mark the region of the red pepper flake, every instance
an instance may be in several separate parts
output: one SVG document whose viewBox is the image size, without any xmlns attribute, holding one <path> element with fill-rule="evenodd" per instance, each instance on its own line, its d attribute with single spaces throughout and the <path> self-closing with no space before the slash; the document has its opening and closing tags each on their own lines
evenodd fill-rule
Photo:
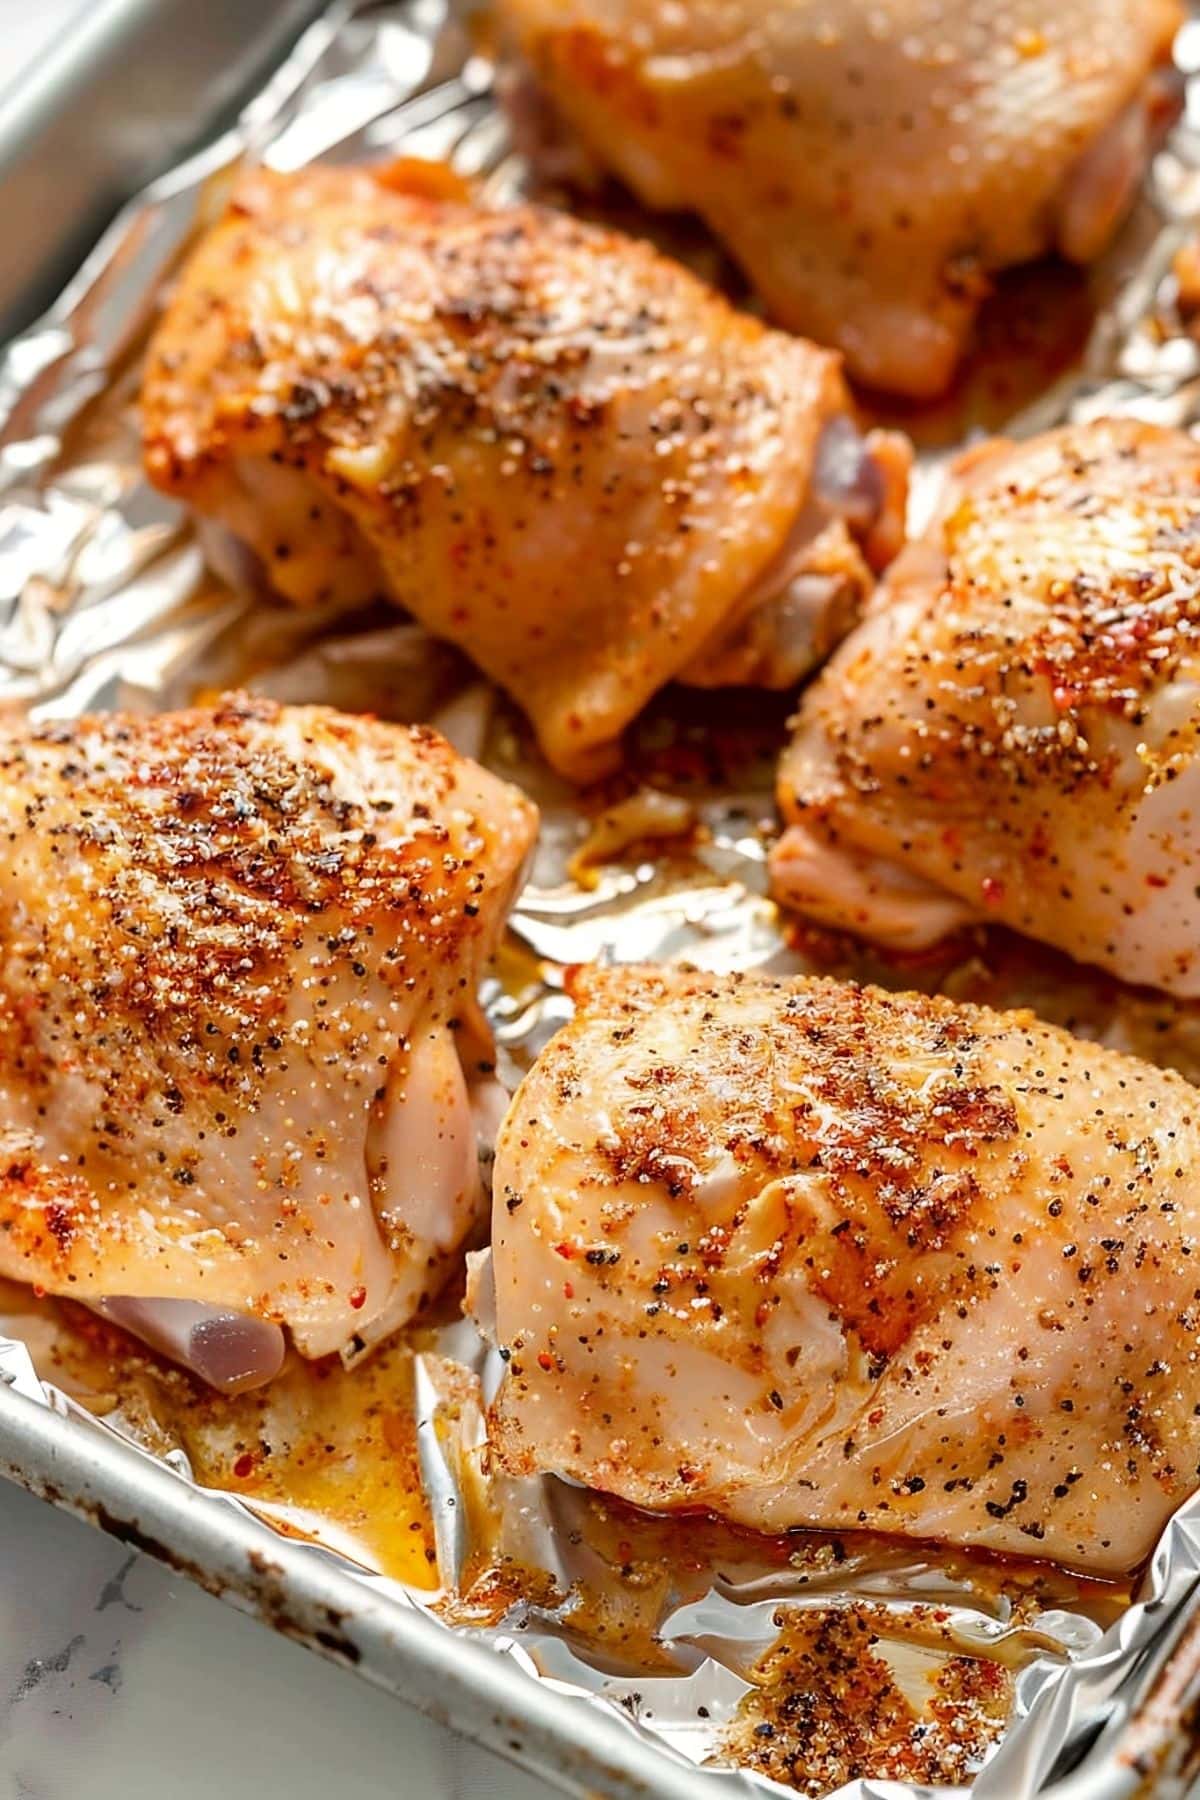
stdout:
<svg viewBox="0 0 1200 1800">
<path fill-rule="evenodd" d="M 554 1367 L 554 1359 L 550 1353 L 546 1351 L 540 1351 L 537 1357 L 538 1366 L 545 1372 L 551 1372 Z"/>
<path fill-rule="evenodd" d="M 246 1479 L 251 1475 L 254 1469 L 254 1456 L 249 1452 L 245 1452 L 238 1457 L 233 1466 L 233 1474 L 240 1479 Z"/>
<path fill-rule="evenodd" d="M 1157 889 L 1162 889 L 1168 886 L 1168 879 L 1161 875 L 1152 873 L 1145 876 L 1145 884 Z"/>
<path fill-rule="evenodd" d="M 565 1299 L 570 1300 L 574 1299 L 574 1288 L 572 1282 L 566 1281 L 563 1285 L 563 1294 Z"/>
<path fill-rule="evenodd" d="M 981 882 L 981 892 L 985 904 L 994 905 L 998 904 L 1004 899 L 1005 889 L 1003 881 L 991 876 L 985 876 Z"/>
<path fill-rule="evenodd" d="M 564 1259 L 569 1260 L 573 1259 L 577 1253 L 576 1247 L 566 1241 L 553 1246 L 554 1252 Z"/>
<path fill-rule="evenodd" d="M 45 1287 L 40 1284 L 34 1283 L 32 1289 L 35 1298 L 40 1301 L 46 1297 L 47 1291 Z"/>
<path fill-rule="evenodd" d="M 367 1300 L 367 1291 L 364 1286 L 358 1285 L 349 1294 L 349 1305 L 355 1310 L 361 1310 Z"/>
</svg>

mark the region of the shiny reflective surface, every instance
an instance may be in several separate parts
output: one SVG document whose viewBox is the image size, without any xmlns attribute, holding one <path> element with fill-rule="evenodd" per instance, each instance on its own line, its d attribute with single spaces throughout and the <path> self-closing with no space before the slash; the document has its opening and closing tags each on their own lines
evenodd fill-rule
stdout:
<svg viewBox="0 0 1200 1800">
<path fill-rule="evenodd" d="M 1160 1661 L 1086 1655 L 1126 1596 L 1034 1564 L 996 1564 L 871 1539 L 751 1539 L 704 1520 L 658 1522 L 557 1482 L 502 1484 L 484 1466 L 482 1404 L 499 1372 L 475 1332 L 453 1314 L 356 1371 L 288 1369 L 266 1395 L 216 1400 L 84 1314 L 63 1333 L 48 1304 L 18 1294 L 12 1331 L 56 1391 L 77 1394 L 89 1412 L 298 1536 L 317 1539 L 360 1570 L 383 1570 L 446 1622 L 653 1734 L 632 1744 L 631 1769 L 655 1738 L 691 1761 L 730 1755 L 797 1782 L 810 1774 L 789 1759 L 813 1721 L 791 1698 L 816 1671 L 817 1712 L 868 1692 L 878 1725 L 865 1746 L 840 1737 L 812 1778 L 959 1776 L 989 1747 L 1013 1689 L 1049 1723 L 1013 1733 L 996 1764 L 996 1796 L 1032 1795 L 1075 1728 L 1092 1694 L 1113 1700 L 1113 1732 Z M 764 895 L 772 765 L 787 711 L 762 706 L 665 696 L 639 724 L 625 773 L 578 802 L 537 761 L 516 713 L 468 678 L 458 659 L 391 614 L 297 616 L 232 593 L 207 572 L 187 521 L 141 479 L 133 404 L 140 351 L 159 291 L 201 206 L 218 201 L 239 145 L 227 142 L 153 192 L 56 315 L 11 350 L 0 387 L 9 418 L 0 459 L 0 659 L 4 697 L 58 715 L 104 705 L 172 706 L 238 676 L 275 695 L 442 721 L 497 771 L 526 785 L 546 813 L 542 848 L 487 995 L 507 1076 L 515 1077 L 567 1012 L 561 965 L 600 956 L 695 961 L 708 968 L 818 968 L 1006 1004 L 1028 1000 L 1047 1016 L 1193 1073 L 1200 1070 L 1200 1033 L 1193 1012 L 994 935 L 971 933 L 928 958 L 867 959 L 841 941 L 784 927 Z M 522 175 L 490 96 L 488 69 L 433 5 L 385 6 L 315 39 L 251 117 L 246 133 L 273 166 L 290 169 L 316 155 L 450 154 L 496 196 L 516 190 Z M 921 435 L 928 441 L 915 512 L 936 492 L 944 446 L 981 416 L 996 424 L 1036 393 L 1022 426 L 1118 407 L 1187 424 L 1196 410 L 1197 348 L 1163 323 L 1164 219 L 1189 216 L 1199 199 L 1189 121 L 1163 157 L 1128 238 L 1096 277 L 1102 308 L 1086 364 L 1046 393 L 1066 351 L 1028 346 L 1019 376 L 1000 355 Z M 1186 1520 L 1169 1533 L 1156 1577 L 1167 1599 L 1152 1615 L 1126 1614 L 1130 1642 L 1164 1652 L 1200 1565 Z M 964 1760 L 954 1759 L 948 1692 L 971 1720 Z M 584 886 L 567 866 L 596 827 Z M 858 1615 L 865 1642 L 846 1667 L 845 1628 Z M 1097 1780 L 1121 1779 L 1106 1742 L 1096 1751 Z M 669 798 L 616 815 L 612 810 L 647 788 Z M 1080 1658 L 1075 1676 L 1058 1677 L 1066 1653 Z M 578 1707 L 582 1743 L 595 1713 Z M 934 1681 L 912 1680 L 912 1656 Z M 387 1678 L 405 1687 L 403 1657 Z"/>
</svg>

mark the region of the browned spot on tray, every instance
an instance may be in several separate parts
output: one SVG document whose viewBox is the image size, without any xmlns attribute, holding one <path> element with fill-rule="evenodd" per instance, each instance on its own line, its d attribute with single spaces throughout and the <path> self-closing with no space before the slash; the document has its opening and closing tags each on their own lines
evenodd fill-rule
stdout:
<svg viewBox="0 0 1200 1800">
<path fill-rule="evenodd" d="M 997 1662 L 958 1653 L 942 1610 L 915 1605 L 900 1616 L 882 1607 L 840 1605 L 776 1615 L 783 1635 L 750 1672 L 755 1684 L 723 1742 L 726 1756 L 814 1799 L 856 1779 L 870 1778 L 943 1785 L 966 1784 L 1004 1727 L 1012 1700 L 1012 1675 Z"/>
</svg>

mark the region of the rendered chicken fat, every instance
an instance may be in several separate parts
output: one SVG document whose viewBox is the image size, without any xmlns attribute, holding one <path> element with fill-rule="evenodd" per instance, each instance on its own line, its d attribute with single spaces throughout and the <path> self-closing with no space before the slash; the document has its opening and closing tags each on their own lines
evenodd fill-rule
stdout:
<svg viewBox="0 0 1200 1800">
<path fill-rule="evenodd" d="M 305 1356 L 362 1350 L 431 1300 L 483 1205 L 471 1113 L 471 1095 L 490 1080 L 490 1039 L 474 996 L 483 964 L 498 936 L 535 829 L 535 811 L 516 792 L 456 754 L 436 733 L 235 696 L 212 708 L 146 718 L 116 715 L 0 729 L 0 822 L 9 846 L 0 877 L 0 1096 L 4 1158 L 0 1186 L 0 1275 L 89 1302 L 223 1388 L 252 1384 L 278 1369 L 284 1326 Z"/>
<path fill-rule="evenodd" d="M 253 547 L 273 588 L 294 601 L 359 600 L 386 591 L 438 635 L 454 641 L 526 708 L 549 760 L 579 780 L 612 766 L 622 730 L 668 680 L 791 686 L 841 637 L 902 534 L 909 446 L 897 436 L 856 434 L 837 357 L 762 326 L 646 244 L 531 206 L 486 210 L 385 186 L 387 171 L 316 169 L 289 178 L 261 172 L 243 181 L 228 213 L 194 253 L 149 353 L 142 398 L 149 475 Z"/>
<path fill-rule="evenodd" d="M 787 828 L 771 859 L 778 899 L 825 923 L 894 945 L 915 947 L 971 919 L 1001 922 L 1133 981 L 1188 998 L 1200 993 L 1200 446 L 1187 434 L 1122 418 L 1055 431 L 1025 444 L 990 442 L 961 459 L 940 517 L 896 561 L 861 622 L 803 697 L 779 777 L 779 802 Z"/>
<path fill-rule="evenodd" d="M 1032 1018 L 832 982 L 615 968 L 575 977 L 576 1016 L 548 1045 L 516 1095 L 496 1150 L 491 1274 L 476 1270 L 476 1293 L 494 1284 L 495 1332 L 509 1359 L 491 1419 L 492 1454 L 512 1473 L 556 1472 L 649 1508 L 705 1508 L 760 1530 L 866 1528 L 1042 1556 L 1105 1573 L 1131 1569 L 1150 1550 L 1169 1512 L 1200 1483 L 1200 1364 L 1196 1355 L 1200 1142 L 1196 1090 L 1180 1078 L 1077 1040 Z"/>
<path fill-rule="evenodd" d="M 698 210 L 741 263 L 779 321 L 844 351 L 852 375 L 915 396 L 937 394 L 949 383 L 992 272 L 1053 250 L 1085 262 L 1103 249 L 1132 198 L 1149 153 L 1158 92 L 1152 71 L 1165 60 L 1184 9 L 1174 0 L 840 0 L 500 0 L 500 15 L 544 88 L 591 151 L 652 207 Z"/>
</svg>

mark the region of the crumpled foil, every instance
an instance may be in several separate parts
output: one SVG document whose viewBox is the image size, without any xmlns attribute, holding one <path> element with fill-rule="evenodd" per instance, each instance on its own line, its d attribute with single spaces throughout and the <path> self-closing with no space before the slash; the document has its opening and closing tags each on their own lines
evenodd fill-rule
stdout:
<svg viewBox="0 0 1200 1800">
<path fill-rule="evenodd" d="M 645 786 L 662 793 L 707 731 L 697 701 L 658 703 L 634 736 L 629 792 L 584 805 L 539 765 L 518 717 L 457 656 L 388 609 L 355 619 L 289 611 L 235 594 L 208 570 L 192 523 L 142 477 L 135 403 L 140 352 L 165 285 L 199 223 L 218 209 L 235 169 L 254 158 L 285 170 L 318 158 L 446 157 L 497 200 L 522 191 L 530 178 L 494 94 L 495 70 L 453 0 L 336 7 L 313 26 L 232 132 L 156 183 L 122 213 L 48 317 L 10 347 L 0 369 L 0 703 L 60 717 L 103 707 L 162 709 L 236 680 L 286 698 L 437 720 L 462 748 L 527 786 L 544 810 L 543 844 L 486 998 L 507 1074 L 515 1078 L 569 1011 L 561 967 L 585 960 L 688 960 L 712 969 L 814 966 L 785 936 L 765 893 L 765 833 L 771 816 L 770 755 L 783 733 L 782 711 L 766 744 L 749 734 L 719 782 L 677 782 L 675 810 L 647 812 Z M 862 1548 L 806 1541 L 791 1558 L 766 1560 L 746 1538 L 689 1558 L 642 1607 L 652 1629 L 644 1664 L 588 1629 L 570 1595 L 619 1602 L 594 1498 L 555 1480 L 500 1484 L 483 1474 L 484 1407 L 501 1368 L 469 1320 L 426 1331 L 413 1356 L 418 1462 L 441 1586 L 436 1596 L 352 1562 L 358 1577 L 490 1644 L 528 1675 L 630 1718 L 657 1752 L 700 1766 L 715 1794 L 769 1791 L 760 1774 L 732 1767 L 731 1729 L 756 1682 L 755 1663 L 807 1609 L 855 1607 L 899 1621 L 934 1607 L 943 1637 L 965 1656 L 997 1656 L 1014 1674 L 1011 1717 L 997 1747 L 981 1743 L 974 1800 L 1107 1800 L 1186 1793 L 1200 1758 L 1200 1498 L 1183 1506 L 1163 1535 L 1135 1602 L 1104 1632 L 1081 1584 L 1036 1592 L 1010 1567 L 983 1583 L 970 1559 L 903 1542 Z M 912 507 L 919 524 L 953 449 L 983 424 L 1020 433 L 1113 410 L 1187 426 L 1200 418 L 1200 347 L 1172 313 L 1171 257 L 1200 217 L 1200 76 L 1187 76 L 1184 107 L 1117 247 L 1089 277 L 1099 306 L 1081 358 L 1007 420 L 969 404 L 926 435 Z M 1086 1034 L 1158 1054 L 1200 1080 L 1200 1017 L 1157 996 L 1134 993 L 1023 946 L 998 943 L 951 964 L 897 972 L 861 959 L 849 972 L 1007 1003 L 1024 1002 Z M 120 1405 L 102 1419 L 38 1373 L 38 1343 L 0 1336 L 0 1379 L 50 1408 L 126 1438 L 130 1457 L 148 1454 Z M 487 1619 L 467 1602 L 486 1533 L 493 1553 L 547 1579 Z M 867 1776 L 839 1789 L 841 1800 L 913 1800 L 934 1790 Z M 1180 68 L 1200 67 L 1200 19 L 1180 35 Z M 674 854 L 637 845 L 639 818 L 676 841 Z M 195 1479 L 186 1450 L 158 1447 L 181 1478 Z M 237 1495 L 208 1488 L 213 1505 L 242 1506 Z"/>
</svg>

